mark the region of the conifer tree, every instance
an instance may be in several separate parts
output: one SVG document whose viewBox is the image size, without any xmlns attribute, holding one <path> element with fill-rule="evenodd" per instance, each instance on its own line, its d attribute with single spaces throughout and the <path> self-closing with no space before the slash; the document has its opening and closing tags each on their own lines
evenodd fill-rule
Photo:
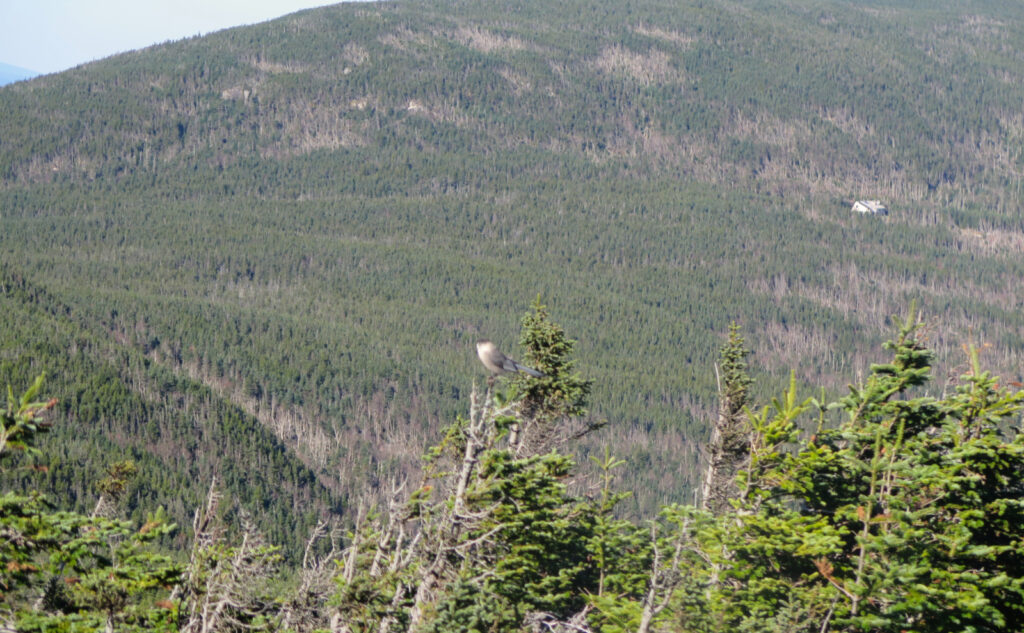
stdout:
<svg viewBox="0 0 1024 633">
<path fill-rule="evenodd" d="M 98 514 L 90 516 L 58 510 L 38 492 L 23 495 L 7 492 L 0 496 L 0 614 L 3 627 L 21 631 L 81 630 L 130 631 L 172 630 L 174 604 L 161 599 L 180 577 L 180 567 L 154 545 L 177 528 L 160 508 L 149 514 L 145 523 L 137 529 L 130 522 Z M 6 469 L 12 449 L 29 456 L 39 454 L 35 440 L 53 424 L 47 414 L 57 401 L 35 401 L 44 381 L 41 377 L 18 399 L 9 388 L 8 404 L 0 417 L 0 456 Z M 112 470 L 112 478 L 103 484 L 112 492 L 119 487 L 113 480 L 114 474 L 125 475 L 132 469 L 124 462 Z"/>
<path fill-rule="evenodd" d="M 737 496 L 735 481 L 737 473 L 747 460 L 750 442 L 749 426 L 744 418 L 744 409 L 747 405 L 749 387 L 752 381 L 747 372 L 746 358 L 751 353 L 745 346 L 738 326 L 735 322 L 730 325 L 728 339 L 721 351 L 721 373 L 719 377 L 719 409 L 708 446 L 708 458 L 704 473 L 701 492 L 701 506 L 715 513 L 722 513 L 729 509 L 729 500 Z"/>
<path fill-rule="evenodd" d="M 932 358 L 920 335 L 922 327 L 912 312 L 886 347 L 892 351 L 892 361 L 872 366 L 869 379 L 826 408 L 842 416 L 836 425 L 816 399 L 797 399 L 794 379 L 784 396 L 750 417 L 753 437 L 749 465 L 740 472 L 737 483 L 741 493 L 736 511 L 722 515 L 699 531 L 694 540 L 703 564 L 695 573 L 717 580 L 706 591 L 701 609 L 719 629 L 771 631 L 1020 631 L 1024 617 L 1024 442 L 1011 423 L 1018 422 L 1024 394 L 1008 390 L 980 367 L 977 350 L 969 347 L 970 368 L 955 393 L 939 399 L 921 392 L 929 380 Z M 817 431 L 802 441 L 798 419 L 817 409 Z"/>
</svg>

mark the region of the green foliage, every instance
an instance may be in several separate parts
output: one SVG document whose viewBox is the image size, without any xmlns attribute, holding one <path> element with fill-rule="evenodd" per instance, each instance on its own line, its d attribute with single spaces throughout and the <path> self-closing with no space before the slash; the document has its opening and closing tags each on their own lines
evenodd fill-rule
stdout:
<svg viewBox="0 0 1024 633">
<path fill-rule="evenodd" d="M 436 631 L 511 630 L 519 626 L 528 614 L 542 612 L 563 620 L 583 608 L 584 600 L 581 589 L 591 585 L 587 531 L 588 523 L 581 515 L 585 512 L 566 493 L 562 479 L 568 474 L 571 462 L 568 458 L 554 454 L 515 460 L 507 451 L 493 451 L 482 455 L 480 480 L 472 498 L 472 508 L 494 507 L 486 519 L 464 536 L 465 542 L 488 541 L 470 565 L 461 570 L 451 591 L 446 590 L 437 607 L 437 614 L 429 630 Z"/>
<path fill-rule="evenodd" d="M 101 629 L 131 631 L 172 630 L 173 604 L 153 602 L 177 583 L 182 568 L 154 546 L 177 529 L 161 508 L 147 517 L 146 523 L 136 530 L 132 522 L 55 510 L 49 502 L 36 492 L 26 496 L 6 491 L 0 498 L 0 532 L 3 536 L 0 552 L 0 613 L 21 631 L 85 631 Z M 40 377 L 19 400 L 10 396 L 0 454 L 12 449 L 31 449 L 37 434 L 50 425 L 40 417 L 56 403 L 33 402 L 43 383 Z M 114 469 L 122 475 L 131 469 L 122 463 Z"/>
<path fill-rule="evenodd" d="M 519 343 L 526 351 L 526 361 L 546 375 L 536 380 L 519 376 L 520 389 L 524 392 L 523 405 L 526 416 L 544 423 L 553 423 L 560 419 L 577 418 L 587 415 L 586 405 L 592 388 L 593 381 L 583 379 L 575 369 L 576 362 L 572 357 L 576 341 L 567 338 L 562 327 L 551 321 L 546 307 L 538 295 L 532 306 L 532 311 L 522 317 L 522 333 Z"/>
<path fill-rule="evenodd" d="M 153 544 L 175 531 L 177 526 L 168 522 L 161 508 L 140 528 L 135 530 L 130 522 L 78 515 L 65 512 L 39 514 L 35 515 L 37 547 L 45 540 L 49 555 L 46 564 L 39 568 L 44 579 L 41 609 L 17 611 L 18 631 L 98 630 L 107 626 L 126 631 L 173 630 L 174 605 L 168 601 L 154 602 L 155 596 L 167 596 L 181 575 L 181 567 L 168 556 L 154 550 Z M 29 583 L 38 590 L 41 583 Z"/>
<path fill-rule="evenodd" d="M 625 466 L 625 461 L 614 457 L 607 446 L 601 459 L 591 456 L 601 475 L 601 488 L 599 497 L 592 502 L 593 520 L 586 547 L 589 552 L 590 565 L 598 576 L 596 590 L 589 591 L 588 602 L 595 610 L 588 620 L 596 629 L 610 633 L 635 630 L 639 612 L 635 604 L 622 601 L 621 597 L 640 595 L 644 590 L 649 571 L 650 549 L 646 533 L 631 522 L 615 515 L 616 506 L 629 494 L 613 490 L 613 470 Z"/>
<path fill-rule="evenodd" d="M 727 405 L 723 414 L 731 417 L 739 415 L 747 404 L 749 389 L 753 381 L 748 372 L 748 364 L 746 359 L 752 352 L 745 347 L 745 342 L 741 334 L 739 325 L 734 322 L 730 325 L 727 343 L 720 349 L 722 392 L 721 398 Z"/>
<path fill-rule="evenodd" d="M 129 460 L 115 462 L 107 468 L 107 476 L 102 479 L 98 484 L 98 488 L 102 494 L 110 497 L 115 500 L 119 499 L 124 495 L 129 481 L 138 474 L 138 468 L 135 463 Z"/>
<path fill-rule="evenodd" d="M 933 356 L 920 337 L 922 328 L 913 311 L 887 346 L 894 353 L 892 362 L 874 365 L 866 384 L 850 387 L 850 394 L 828 407 L 843 416 L 834 427 L 821 417 L 815 435 L 798 441 L 797 419 L 807 410 L 820 407 L 815 399 L 798 400 L 794 381 L 784 396 L 752 417 L 751 465 L 738 478 L 744 492 L 734 510 L 698 532 L 695 540 L 703 562 L 700 573 L 709 587 L 701 608 L 716 626 L 755 631 L 998 631 L 1019 629 L 1024 619 L 1024 578 L 1021 574 L 1024 508 L 1019 499 L 1024 486 L 1024 446 L 1018 433 L 1004 437 L 1008 422 L 1019 419 L 1024 393 L 1001 388 L 990 374 L 981 370 L 976 349 L 970 348 L 970 369 L 955 392 L 939 398 L 915 393 L 928 383 Z M 680 630 L 705 630 L 680 621 Z"/>
<path fill-rule="evenodd" d="M 1024 579 L 1019 579 L 1022 549 L 1020 492 L 1024 483 L 1024 449 L 1018 436 L 1010 443 L 1002 438 L 1002 424 L 1018 416 L 1024 396 L 998 387 L 994 378 L 980 370 L 976 353 L 955 394 L 940 400 L 924 396 L 909 399 L 901 396 L 927 380 L 931 355 L 915 335 L 920 329 L 910 316 L 891 346 L 895 355 L 892 364 L 875 366 L 866 387 L 854 390 L 838 404 L 849 416 L 849 422 L 820 439 L 823 446 L 842 457 L 847 470 L 846 486 L 823 494 L 818 485 L 807 489 L 805 499 L 815 507 L 829 502 L 839 529 L 857 538 L 847 567 L 837 565 L 831 576 L 845 586 L 850 601 L 848 617 L 841 620 L 855 627 L 872 626 L 879 630 L 904 630 L 908 627 L 930 631 L 1017 629 L 1024 623 Z"/>
<path fill-rule="evenodd" d="M 29 455 L 39 455 L 34 445 L 37 435 L 49 431 L 51 424 L 44 414 L 56 404 L 55 399 L 45 403 L 33 401 L 42 386 L 45 376 L 40 375 L 26 392 L 19 398 L 15 398 L 9 385 L 7 405 L 0 416 L 0 459 L 10 459 L 10 450 L 19 451 Z"/>
<path fill-rule="evenodd" d="M 585 420 L 588 399 L 593 385 L 592 381 L 583 379 L 574 369 L 573 350 L 576 342 L 568 338 L 561 326 L 551 321 L 546 307 L 537 296 L 530 312 L 523 316 L 520 344 L 524 347 L 527 361 L 545 374 L 539 378 L 517 374 L 513 379 L 509 396 L 516 401 L 517 420 L 510 421 L 510 448 L 519 456 L 543 452 L 563 445 L 567 441 L 577 439 L 601 427 L 602 423 Z M 496 394 L 496 402 L 501 402 L 504 395 Z M 496 423 L 503 424 L 500 418 Z"/>
</svg>

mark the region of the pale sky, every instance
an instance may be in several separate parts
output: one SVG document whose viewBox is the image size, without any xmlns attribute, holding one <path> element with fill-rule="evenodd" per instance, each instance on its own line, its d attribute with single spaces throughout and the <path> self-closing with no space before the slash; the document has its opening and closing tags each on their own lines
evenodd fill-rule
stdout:
<svg viewBox="0 0 1024 633">
<path fill-rule="evenodd" d="M 0 0 L 0 62 L 43 73 L 52 73 L 118 53 L 240 25 L 261 22 L 303 9 L 333 4 L 339 0 Z"/>
</svg>

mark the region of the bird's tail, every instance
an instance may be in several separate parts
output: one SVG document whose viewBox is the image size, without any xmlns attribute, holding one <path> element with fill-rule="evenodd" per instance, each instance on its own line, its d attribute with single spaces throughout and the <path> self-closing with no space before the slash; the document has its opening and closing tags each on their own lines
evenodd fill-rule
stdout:
<svg viewBox="0 0 1024 633">
<path fill-rule="evenodd" d="M 529 375 L 538 378 L 543 377 L 546 375 L 539 371 L 522 365 L 518 363 L 515 363 L 516 370 L 523 372 Z"/>
</svg>

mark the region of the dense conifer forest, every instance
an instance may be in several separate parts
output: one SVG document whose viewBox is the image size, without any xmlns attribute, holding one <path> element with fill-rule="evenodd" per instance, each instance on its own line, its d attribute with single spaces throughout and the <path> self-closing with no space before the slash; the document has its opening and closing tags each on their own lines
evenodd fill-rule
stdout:
<svg viewBox="0 0 1024 633">
<path fill-rule="evenodd" d="M 0 88 L 0 381 L 13 386 L 5 428 L 39 408 L 18 398 L 42 373 L 48 428 L 28 466 L 17 451 L 1 453 L 5 520 L 43 521 L 51 535 L 32 542 L 24 525 L 5 527 L 39 547 L 8 565 L 0 587 L 6 610 L 35 605 L 23 628 L 85 610 L 106 625 L 201 630 L 256 626 L 311 630 L 575 629 L 761 630 L 768 618 L 778 630 L 947 630 L 1012 630 L 1020 627 L 1021 535 L 1001 522 L 984 534 L 991 512 L 1012 518 L 1021 489 L 1016 395 L 1002 390 L 1022 375 L 1024 246 L 1024 6 L 1006 1 L 916 3 L 866 0 L 472 2 L 404 1 L 337 5 L 130 53 Z M 147 570 L 132 588 L 100 587 L 110 556 L 40 562 L 52 548 L 95 529 L 147 554 L 119 553 Z M 487 390 L 473 343 L 485 337 L 556 367 L 542 394 L 515 380 Z M 747 408 L 732 408 L 740 451 L 709 485 L 715 423 L 722 423 L 726 367 L 750 378 Z M 215 621 L 211 570 L 243 559 L 254 567 L 230 569 L 268 581 L 230 599 L 237 621 Z M 935 533 L 949 576 L 909 568 L 903 528 Z M 566 436 L 541 430 L 530 451 L 509 440 L 511 426 L 536 420 L 537 405 Z M 995 486 L 954 504 L 937 464 L 959 464 L 948 475 Z M 70 564 L 95 575 L 90 595 L 48 591 Z M 965 437 L 1006 459 L 984 474 L 961 449 Z M 918 404 L 895 437 L 888 434 L 905 413 L 883 408 L 896 394 Z M 548 540 L 509 526 L 511 506 L 526 513 Z M 885 202 L 888 216 L 854 215 L 850 205 L 861 198 Z M 875 484 L 830 490 L 819 487 L 853 471 Z M 453 484 L 463 450 L 490 456 Z M 761 411 L 781 391 L 815 396 Z M 539 309 L 520 331 L 520 316 L 539 296 L 558 324 Z M 888 339 L 898 359 L 880 370 L 879 346 Z M 956 506 L 931 517 L 928 494 Z M 957 606 L 951 596 L 964 582 L 978 589 Z M 956 535 L 934 527 L 952 516 L 965 527 Z M 740 332 L 746 349 L 719 356 Z M 899 487 L 924 477 L 919 498 Z M 782 543 L 764 541 L 783 528 L 796 536 Z M 911 371 L 888 391 L 877 382 Z"/>
</svg>

